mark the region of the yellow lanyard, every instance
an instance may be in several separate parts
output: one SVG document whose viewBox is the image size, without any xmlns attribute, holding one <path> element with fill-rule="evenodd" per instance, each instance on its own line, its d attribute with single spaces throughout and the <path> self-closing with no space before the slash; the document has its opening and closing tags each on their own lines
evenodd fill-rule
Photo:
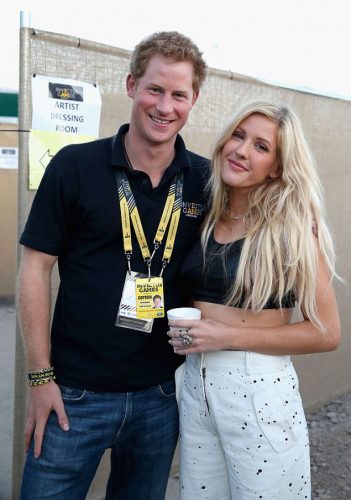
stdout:
<svg viewBox="0 0 351 500">
<path fill-rule="evenodd" d="M 116 174 L 122 225 L 124 251 L 128 262 L 128 271 L 131 272 L 130 263 L 132 252 L 132 244 L 130 218 L 132 221 L 133 226 L 144 260 L 148 267 L 148 276 L 151 277 L 151 262 L 155 253 L 161 244 L 170 220 L 170 225 L 166 241 L 162 262 L 161 277 L 165 267 L 170 261 L 175 241 L 181 210 L 183 183 L 183 173 L 179 173 L 172 182 L 154 240 L 154 248 L 151 254 L 147 243 L 139 214 L 136 204 L 128 179 L 124 170 L 118 170 Z"/>
</svg>

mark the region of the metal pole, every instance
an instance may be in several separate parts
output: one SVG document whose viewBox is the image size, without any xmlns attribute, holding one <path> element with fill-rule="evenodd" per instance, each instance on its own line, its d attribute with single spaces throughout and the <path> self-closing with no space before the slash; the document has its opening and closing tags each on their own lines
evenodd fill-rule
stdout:
<svg viewBox="0 0 351 500">
<path fill-rule="evenodd" d="M 12 473 L 12 499 L 18 499 L 24 459 L 24 433 L 26 402 L 26 368 L 24 348 L 19 326 L 17 318 L 16 325 L 15 381 L 15 393 L 13 450 Z M 31 105 L 30 101 L 31 91 L 31 76 L 30 72 L 31 64 L 31 39 L 32 29 L 23 27 L 20 30 L 20 64 L 19 97 L 19 130 L 29 130 L 31 121 Z M 29 204 L 28 175 L 29 143 L 29 132 L 21 132 L 19 136 L 19 158 L 18 181 L 18 235 L 21 234 L 27 215 L 27 211 Z M 17 269 L 20 261 L 20 250 L 18 250 Z M 21 25 L 22 23 L 22 12 L 21 14 Z"/>
<path fill-rule="evenodd" d="M 29 11 L 20 11 L 20 28 L 29 27 L 31 27 L 32 26 L 31 21 L 31 12 Z"/>
</svg>

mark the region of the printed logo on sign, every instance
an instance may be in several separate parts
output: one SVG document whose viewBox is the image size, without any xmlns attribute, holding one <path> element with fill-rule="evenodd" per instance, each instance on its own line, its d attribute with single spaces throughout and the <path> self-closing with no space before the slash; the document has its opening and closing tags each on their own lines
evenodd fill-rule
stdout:
<svg viewBox="0 0 351 500">
<path fill-rule="evenodd" d="M 182 211 L 186 216 L 191 217 L 197 218 L 197 217 L 201 216 L 204 210 L 204 205 L 199 203 L 187 202 L 183 201 L 182 204 Z"/>
<path fill-rule="evenodd" d="M 62 84 L 49 82 L 49 97 L 54 99 L 58 99 L 68 101 L 68 100 L 72 101 L 76 101 L 83 102 L 83 87 Z"/>
</svg>

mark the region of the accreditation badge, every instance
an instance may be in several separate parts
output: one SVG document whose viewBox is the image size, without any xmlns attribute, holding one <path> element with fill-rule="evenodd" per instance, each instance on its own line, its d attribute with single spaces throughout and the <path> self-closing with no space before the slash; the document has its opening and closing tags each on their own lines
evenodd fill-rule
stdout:
<svg viewBox="0 0 351 500">
<path fill-rule="evenodd" d="M 115 326 L 146 332 L 151 332 L 153 324 L 153 318 L 151 315 L 147 318 L 141 318 L 137 316 L 136 286 L 137 279 L 148 279 L 147 275 L 131 271 L 131 273 L 127 272 L 125 282 L 116 320 Z"/>
<path fill-rule="evenodd" d="M 162 277 L 149 277 L 144 278 L 136 278 L 136 303 L 137 319 L 160 318 L 164 317 L 164 305 L 163 282 Z"/>
</svg>

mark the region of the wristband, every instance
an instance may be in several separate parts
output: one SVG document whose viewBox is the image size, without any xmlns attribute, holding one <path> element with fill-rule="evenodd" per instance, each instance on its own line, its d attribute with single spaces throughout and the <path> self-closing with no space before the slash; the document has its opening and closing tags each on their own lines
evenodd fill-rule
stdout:
<svg viewBox="0 0 351 500">
<path fill-rule="evenodd" d="M 57 378 L 54 376 L 53 376 L 52 377 L 44 379 L 36 380 L 29 380 L 29 386 L 36 386 L 45 384 L 51 381 L 53 381 Z"/>
<path fill-rule="evenodd" d="M 53 366 L 48 368 L 46 368 L 27 372 L 27 374 L 29 386 L 33 386 L 42 385 L 54 380 L 56 379 Z"/>
</svg>

